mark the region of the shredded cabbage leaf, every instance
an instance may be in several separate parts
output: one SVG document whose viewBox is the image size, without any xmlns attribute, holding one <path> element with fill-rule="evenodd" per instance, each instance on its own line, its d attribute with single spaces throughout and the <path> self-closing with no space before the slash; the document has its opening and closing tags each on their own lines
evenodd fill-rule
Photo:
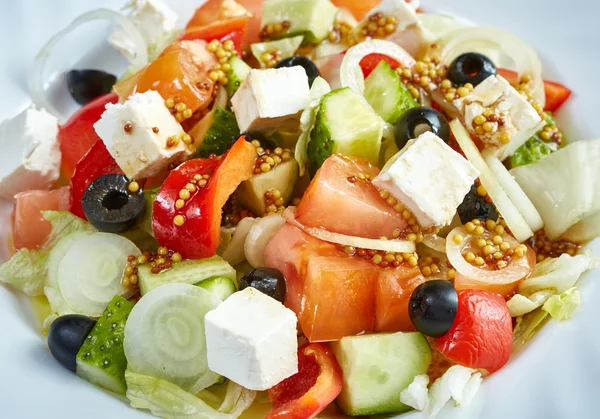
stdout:
<svg viewBox="0 0 600 419">
<path fill-rule="evenodd" d="M 561 321 L 572 318 L 574 312 L 581 303 L 580 294 L 579 290 L 575 287 L 570 289 L 559 295 L 554 295 L 548 299 L 542 307 L 542 310 L 550 314 L 555 320 Z"/>
<path fill-rule="evenodd" d="M 223 402 L 217 411 L 204 401 L 192 394 L 185 391 L 176 385 L 165 380 L 136 373 L 126 369 L 125 376 L 127 387 L 126 396 L 133 408 L 150 410 L 156 416 L 166 419 L 235 419 L 252 404 L 256 396 L 256 392 L 248 390 L 232 382 L 228 384 L 227 393 Z"/>
<path fill-rule="evenodd" d="M 515 352 L 521 349 L 529 339 L 531 339 L 543 325 L 546 320 L 547 320 L 549 313 L 538 308 L 532 312 L 517 318 L 515 328 L 513 332 L 513 342 L 512 351 Z"/>
<path fill-rule="evenodd" d="M 540 136 L 540 132 L 538 132 L 524 144 L 518 148 L 510 158 L 512 168 L 513 167 L 517 167 L 534 163 L 558 150 L 558 146 L 556 143 L 544 141 Z M 557 125 L 555 120 L 550 112 L 546 112 L 545 115 L 546 125 Z"/>
</svg>

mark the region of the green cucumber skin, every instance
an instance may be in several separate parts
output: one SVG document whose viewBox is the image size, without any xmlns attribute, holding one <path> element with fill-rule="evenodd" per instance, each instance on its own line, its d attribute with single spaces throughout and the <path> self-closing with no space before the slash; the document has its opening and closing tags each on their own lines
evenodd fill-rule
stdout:
<svg viewBox="0 0 600 419">
<path fill-rule="evenodd" d="M 213 277 L 204 280 L 200 282 L 196 285 L 209 291 L 216 295 L 223 301 L 237 291 L 237 287 L 235 283 L 232 279 L 223 277 Z"/>
<path fill-rule="evenodd" d="M 310 135 L 310 140 L 307 147 L 307 156 L 309 173 L 311 178 L 314 177 L 317 171 L 322 165 L 327 158 L 334 154 L 335 143 L 331 138 L 332 136 L 330 130 L 326 127 L 325 120 L 325 112 L 319 112 L 313 129 Z"/>
<path fill-rule="evenodd" d="M 229 65 L 231 66 L 231 70 L 228 73 L 228 82 L 226 88 L 229 98 L 233 97 L 241 85 L 245 80 L 251 69 L 251 67 L 247 64 L 240 58 L 234 55 L 229 61 Z"/>
<path fill-rule="evenodd" d="M 77 355 L 78 375 L 90 382 L 101 385 L 97 377 L 86 374 L 81 375 L 81 363 L 86 365 L 99 374 L 105 375 L 108 381 L 112 381 L 113 385 L 109 386 L 104 385 L 107 389 L 120 394 L 124 394 L 126 390 L 125 380 L 124 376 L 127 363 L 124 352 L 123 343 L 125 323 L 134 306 L 135 305 L 117 294 L 112 300 L 84 342 Z"/>
<path fill-rule="evenodd" d="M 413 381 L 415 376 L 427 373 L 431 360 L 431 348 L 426 338 L 419 332 L 404 333 L 400 332 L 391 334 L 379 334 L 347 337 L 331 344 L 332 350 L 342 369 L 344 379 L 342 391 L 336 401 L 339 407 L 347 414 L 351 416 L 371 415 L 385 413 L 400 413 L 412 409 L 400 402 L 400 393 Z"/>
<path fill-rule="evenodd" d="M 200 146 L 197 151 L 197 155 L 202 158 L 206 158 L 212 154 L 220 155 L 224 154 L 227 150 L 240 135 L 238 124 L 234 113 L 218 107 L 215 110 L 213 121 L 205 135 Z"/>
</svg>

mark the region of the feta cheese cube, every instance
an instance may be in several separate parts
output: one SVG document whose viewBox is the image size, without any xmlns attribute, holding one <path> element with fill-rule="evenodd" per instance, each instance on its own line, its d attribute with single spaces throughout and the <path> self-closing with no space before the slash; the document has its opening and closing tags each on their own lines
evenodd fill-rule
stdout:
<svg viewBox="0 0 600 419">
<path fill-rule="evenodd" d="M 372 9 L 362 22 L 358 25 L 356 30 L 359 31 L 359 35 L 365 37 L 360 32 L 366 26 L 371 23 L 369 19 L 373 14 L 380 13 L 386 17 L 392 16 L 396 18 L 398 25 L 395 31 L 387 36 L 386 39 L 396 43 L 406 50 L 411 56 L 418 56 L 420 51 L 426 48 L 435 41 L 435 36 L 428 30 L 424 27 L 416 13 L 416 7 L 412 4 L 413 2 L 408 3 L 404 0 L 383 0 L 379 5 Z"/>
<path fill-rule="evenodd" d="M 494 154 L 501 160 L 510 156 L 523 144 L 537 132 L 545 126 L 545 122 L 529 102 L 506 80 L 500 76 L 491 76 L 475 87 L 471 93 L 464 97 L 454 100 L 453 104 L 457 109 L 463 119 L 468 130 L 482 140 L 487 148 L 494 150 Z M 494 130 L 490 132 L 477 133 L 473 121 L 476 116 L 487 110 L 491 110 L 505 121 L 501 127 L 497 123 L 493 123 Z M 502 142 L 503 133 L 510 135 L 510 142 L 506 143 Z"/>
<path fill-rule="evenodd" d="M 428 228 L 434 226 L 441 227 L 450 223 L 458 207 L 462 202 L 479 174 L 469 161 L 456 152 L 436 135 L 430 132 L 426 132 L 410 142 L 385 165 L 381 172 L 372 182 L 379 188 L 386 190 L 411 211 L 422 228 Z"/>
<path fill-rule="evenodd" d="M 274 299 L 253 288 L 247 288 L 242 291 L 235 293 L 205 316 L 205 327 L 209 369 L 249 389 L 260 391 L 267 390 L 290 376 L 298 372 L 296 316 L 293 312 Z"/>
<path fill-rule="evenodd" d="M 37 110 L 32 107 L 25 110 L 13 118 L 5 120 L 0 124 L 0 146 L 3 150 L 0 157 L 0 197 L 12 200 L 17 193 L 35 189 L 40 190 L 49 189 L 59 177 L 60 171 L 61 153 L 57 139 L 58 129 L 58 121 L 54 116 L 43 110 Z"/>
<path fill-rule="evenodd" d="M 309 100 L 309 89 L 308 78 L 304 69 L 298 66 L 277 69 L 257 70 L 253 69 L 238 90 L 231 100 L 233 109 L 241 132 L 250 131 L 259 131 L 281 126 L 283 122 L 290 122 L 298 127 L 301 112 L 307 107 Z"/>
<path fill-rule="evenodd" d="M 173 163 L 192 153 L 183 141 L 179 141 L 175 146 L 167 147 L 167 140 L 172 136 L 180 136 L 184 134 L 184 130 L 164 104 L 164 100 L 157 91 L 150 91 L 134 94 L 125 102 L 121 104 L 107 104 L 106 109 L 99 121 L 94 124 L 96 132 L 105 144 L 108 150 L 128 178 L 133 179 L 145 178 L 156 175 Z M 130 126 L 130 130 L 126 131 L 125 126 Z"/>
<path fill-rule="evenodd" d="M 168 7 L 165 3 L 160 0 L 133 0 L 124 8 L 129 11 L 128 15 L 131 20 L 139 31 L 151 51 L 161 49 L 171 38 L 177 22 L 177 14 Z M 134 44 L 126 31 L 119 26 L 109 37 L 109 43 L 132 62 L 135 60 L 136 49 Z"/>
</svg>

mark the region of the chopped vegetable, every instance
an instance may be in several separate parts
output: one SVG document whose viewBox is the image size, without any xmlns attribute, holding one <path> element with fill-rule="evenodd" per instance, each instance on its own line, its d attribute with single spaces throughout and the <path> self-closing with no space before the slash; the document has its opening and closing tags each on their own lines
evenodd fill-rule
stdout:
<svg viewBox="0 0 600 419">
<path fill-rule="evenodd" d="M 542 307 L 542 310 L 549 313 L 553 318 L 559 321 L 570 319 L 575 311 L 581 303 L 579 290 L 574 287 L 558 295 L 554 295 L 547 300 Z"/>
</svg>

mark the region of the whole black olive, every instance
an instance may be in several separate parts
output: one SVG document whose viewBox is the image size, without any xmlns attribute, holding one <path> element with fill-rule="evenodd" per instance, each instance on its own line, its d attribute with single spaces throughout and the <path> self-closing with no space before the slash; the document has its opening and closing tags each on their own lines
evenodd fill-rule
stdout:
<svg viewBox="0 0 600 419">
<path fill-rule="evenodd" d="M 485 197 L 481 196 L 477 191 L 477 186 L 473 185 L 461 204 L 459 205 L 457 211 L 462 224 L 467 224 L 466 223 L 475 219 L 482 220 L 498 220 L 498 214 L 495 206 L 491 203 L 486 201 Z"/>
<path fill-rule="evenodd" d="M 111 74 L 98 70 L 70 70 L 67 74 L 66 78 L 69 91 L 74 100 L 81 105 L 85 105 L 94 99 L 98 97 L 111 92 L 113 85 L 117 82 L 117 77 Z"/>
<path fill-rule="evenodd" d="M 95 325 L 96 321 L 86 316 L 72 314 L 59 317 L 52 323 L 48 331 L 48 344 L 50 351 L 55 359 L 66 368 L 74 372 L 76 371 L 76 357 L 78 352 L 87 336 Z"/>
<path fill-rule="evenodd" d="M 402 149 L 409 140 L 417 138 L 421 134 L 426 131 L 431 131 L 439 137 L 445 142 L 448 143 L 450 139 L 450 128 L 448 122 L 442 114 L 432 108 L 424 107 L 416 107 L 405 112 L 396 123 L 395 130 L 395 141 L 398 149 Z"/>
<path fill-rule="evenodd" d="M 419 332 L 431 337 L 440 337 L 446 334 L 451 328 L 457 313 L 458 305 L 458 298 L 456 290 L 451 282 L 444 280 L 433 280 L 422 283 L 414 290 L 409 301 L 409 315 L 412 322 Z"/>
<path fill-rule="evenodd" d="M 467 83 L 471 83 L 475 87 L 489 77 L 497 74 L 497 69 L 494 63 L 489 58 L 482 54 L 470 52 L 458 56 L 449 66 L 447 73 L 448 79 L 456 86 L 461 86 Z"/>
<path fill-rule="evenodd" d="M 114 174 L 108 174 L 100 177 L 94 180 L 87 189 L 82 198 L 82 206 L 85 214 L 90 223 L 100 231 L 112 233 L 122 233 L 132 228 L 144 212 L 146 204 L 143 190 L 138 186 L 138 190 L 134 192 L 130 191 L 129 186 L 130 182 L 124 175 Z"/>
<path fill-rule="evenodd" d="M 274 68 L 278 68 L 300 66 L 304 68 L 308 78 L 309 82 L 309 87 L 311 86 L 316 78 L 320 76 L 320 72 L 314 62 L 308 58 L 304 56 L 291 56 L 293 57 L 286 58 L 280 61 Z"/>
<path fill-rule="evenodd" d="M 239 290 L 251 287 L 283 303 L 285 298 L 286 290 L 286 285 L 284 276 L 278 269 L 262 267 L 253 269 L 240 279 L 240 283 Z"/>
</svg>

